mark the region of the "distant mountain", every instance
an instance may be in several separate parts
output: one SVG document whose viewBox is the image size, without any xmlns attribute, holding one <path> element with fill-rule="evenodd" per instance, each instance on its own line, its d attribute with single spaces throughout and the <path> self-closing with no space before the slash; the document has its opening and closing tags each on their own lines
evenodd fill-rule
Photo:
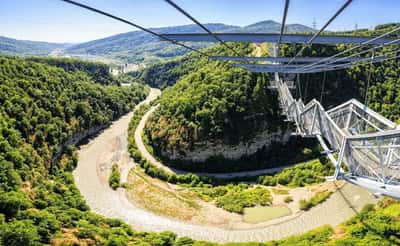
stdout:
<svg viewBox="0 0 400 246">
<path fill-rule="evenodd" d="M 189 51 L 184 48 L 162 41 L 155 37 L 142 31 L 134 31 L 88 42 L 69 47 L 64 52 L 71 55 L 82 55 L 107 56 L 114 59 L 130 63 L 143 63 L 148 64 L 158 61 L 163 58 L 172 58 L 184 54 Z M 207 28 L 214 32 L 253 32 L 276 33 L 280 31 L 281 24 L 271 20 L 267 20 L 242 27 L 222 24 L 220 23 L 204 24 Z M 153 28 L 152 30 L 158 33 L 189 33 L 204 32 L 196 25 L 185 25 L 183 26 L 177 26 L 161 28 Z M 309 27 L 299 24 L 290 24 L 286 26 L 287 33 L 301 33 L 314 32 L 315 30 Z M 189 43 L 189 45 L 195 48 L 202 48 L 213 44 L 211 43 Z"/>
<path fill-rule="evenodd" d="M 46 42 L 31 41 L 23 40 L 19 40 L 6 37 L 0 36 L 0 53 L 4 54 L 17 55 L 48 55 L 53 51 L 57 49 L 61 49 L 67 47 L 69 44 L 52 43 Z"/>
<path fill-rule="evenodd" d="M 125 63 L 146 64 L 154 63 L 164 58 L 172 58 L 188 53 L 187 49 L 160 40 L 156 37 L 142 31 L 133 31 L 74 45 L 40 42 L 17 40 L 0 36 L 0 53 L 26 55 L 49 55 L 52 51 L 54 55 L 71 56 L 99 60 L 107 59 L 113 61 L 117 61 Z M 231 32 L 276 33 L 280 31 L 281 23 L 270 20 L 255 23 L 244 27 L 228 25 L 217 23 L 204 24 L 207 28 L 214 32 Z M 158 33 L 195 33 L 204 31 L 196 25 L 183 25 L 181 26 L 176 26 L 150 29 Z M 315 30 L 309 27 L 299 24 L 288 24 L 286 27 L 286 32 L 291 33 L 301 33 L 314 32 Z M 213 45 L 213 43 L 187 43 L 194 48 L 201 48 Z"/>
<path fill-rule="evenodd" d="M 240 30 L 241 32 L 260 33 L 279 33 L 281 28 L 281 24 L 277 22 L 270 20 L 266 20 L 268 21 L 263 21 L 252 24 L 244 27 Z M 288 33 L 306 33 L 315 32 L 316 30 L 307 26 L 299 24 L 289 24 L 285 26 L 285 31 Z"/>
<path fill-rule="evenodd" d="M 122 60 L 129 63 L 151 63 L 162 58 L 170 58 L 185 54 L 187 51 L 186 49 L 169 43 L 161 41 L 156 37 L 142 31 L 135 31 L 121 34 L 80 44 L 70 47 L 64 51 L 66 54 L 73 55 L 109 56 L 113 59 Z M 151 30 L 157 33 L 194 33 L 203 31 L 196 25 L 184 25 L 182 26 L 178 26 L 159 28 L 152 28 Z M 220 24 L 206 24 L 207 28 L 214 32 L 218 32 L 239 27 Z M 194 43 L 190 45 L 195 48 L 201 48 L 209 46 L 211 43 Z"/>
</svg>

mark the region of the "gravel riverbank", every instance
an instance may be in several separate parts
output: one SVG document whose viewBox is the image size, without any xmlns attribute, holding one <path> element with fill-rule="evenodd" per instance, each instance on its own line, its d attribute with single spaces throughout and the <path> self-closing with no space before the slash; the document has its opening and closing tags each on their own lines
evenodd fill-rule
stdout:
<svg viewBox="0 0 400 246">
<path fill-rule="evenodd" d="M 231 230 L 219 228 L 195 225 L 159 216 L 151 213 L 135 206 L 128 201 L 122 188 L 114 192 L 107 184 L 107 175 L 112 162 L 122 163 L 122 181 L 126 180 L 127 173 L 134 164 L 130 158 L 127 149 L 127 131 L 132 112 L 116 121 L 108 128 L 80 148 L 78 166 L 73 172 L 76 184 L 90 207 L 93 211 L 107 217 L 119 218 L 130 224 L 137 230 L 154 231 L 172 231 L 181 236 L 188 236 L 195 239 L 220 242 L 267 241 L 305 232 L 309 230 L 326 224 L 337 225 L 353 215 L 364 205 L 375 201 L 371 193 L 364 189 L 347 183 L 342 189 L 334 193 L 327 201 L 292 219 L 281 223 L 261 228 L 241 230 Z M 157 97 L 161 91 L 152 89 L 149 96 L 145 101 L 148 102 Z"/>
</svg>

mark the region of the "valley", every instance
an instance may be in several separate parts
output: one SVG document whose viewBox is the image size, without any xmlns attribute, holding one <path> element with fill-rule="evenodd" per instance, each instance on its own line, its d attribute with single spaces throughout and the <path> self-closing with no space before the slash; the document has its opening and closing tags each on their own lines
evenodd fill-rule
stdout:
<svg viewBox="0 0 400 246">
<path fill-rule="evenodd" d="M 0 20 L 5 23 L 0 35 L 0 246 L 74 245 L 209 246 L 287 246 L 400 245 L 400 50 L 400 24 L 391 17 L 398 4 L 393 2 L 375 4 L 345 0 L 336 2 L 308 4 L 285 1 L 252 4 L 227 1 L 201 1 L 120 2 L 66 0 L 37 3 L 5 0 L 1 4 Z M 378 21 L 371 17 L 366 28 L 366 22 L 350 26 L 363 6 L 376 9 L 386 8 L 385 15 Z M 11 37 L 35 37 L 31 41 Z M 271 14 L 279 8 L 279 19 Z M 72 43 L 61 40 L 90 40 Z M 340 16 L 343 20 L 331 25 Z"/>
<path fill-rule="evenodd" d="M 307 212 L 301 212 L 294 201 L 290 207 L 294 214 L 284 217 L 257 223 L 244 223 L 241 215 L 227 212 L 199 199 L 193 192 L 182 187 L 170 184 L 148 176 L 137 166 L 130 170 L 134 165 L 129 158 L 126 139 L 128 123 L 133 114 L 131 113 L 113 123 L 111 127 L 80 148 L 78 165 L 74 172 L 77 185 L 88 204 L 94 211 L 103 215 L 122 219 L 136 228 L 143 230 L 159 231 L 172 230 L 181 236 L 187 236 L 200 240 L 210 240 L 219 242 L 236 241 L 252 241 L 256 238 L 261 241 L 274 240 L 293 234 L 305 232 L 313 228 L 327 224 L 336 225 L 355 214 L 354 209 L 359 210 L 367 203 L 376 202 L 369 192 L 349 184 L 338 184 L 339 190 L 335 191 L 327 201 Z M 128 189 L 119 188 L 116 192 L 109 188 L 106 181 L 113 163 L 118 163 L 121 171 L 121 182 L 127 182 Z M 294 189 L 292 195 L 297 201 L 310 195 L 310 190 L 321 189 L 327 189 L 317 186 L 313 187 Z M 274 199 L 280 204 L 284 204 L 282 195 L 274 195 Z M 157 94 L 157 90 L 152 90 L 147 100 L 154 99 Z M 89 173 L 96 173 L 96 175 L 86 175 Z"/>
</svg>

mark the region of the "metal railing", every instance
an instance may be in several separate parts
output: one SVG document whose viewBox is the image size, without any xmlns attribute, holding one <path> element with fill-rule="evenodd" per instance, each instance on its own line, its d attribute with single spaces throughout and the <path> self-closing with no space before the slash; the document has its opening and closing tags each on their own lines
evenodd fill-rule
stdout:
<svg viewBox="0 0 400 246">
<path fill-rule="evenodd" d="M 276 82 L 283 113 L 285 114 L 288 120 L 295 122 L 298 134 L 304 137 L 317 137 L 328 154 L 330 160 L 334 163 L 336 170 L 333 179 L 342 178 L 353 183 L 393 197 L 400 198 L 400 129 L 396 124 L 354 99 L 348 101 L 328 111 L 327 112 L 318 101 L 314 99 L 309 102 L 305 105 L 301 99 L 294 99 L 287 84 L 281 80 Z M 342 168 L 343 162 L 349 170 L 345 173 Z M 334 156 L 333 153 L 339 153 Z"/>
</svg>

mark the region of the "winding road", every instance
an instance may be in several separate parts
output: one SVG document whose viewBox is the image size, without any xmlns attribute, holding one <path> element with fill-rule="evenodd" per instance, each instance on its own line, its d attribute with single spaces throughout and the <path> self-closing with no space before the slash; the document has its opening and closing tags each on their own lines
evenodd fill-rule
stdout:
<svg viewBox="0 0 400 246">
<path fill-rule="evenodd" d="M 375 202 L 373 196 L 365 189 L 349 184 L 344 185 L 341 189 L 331 195 L 327 201 L 292 219 L 276 224 L 261 228 L 241 230 L 232 230 L 191 224 L 157 215 L 135 206 L 127 200 L 124 189 L 112 190 L 107 183 L 107 179 L 112 163 L 118 162 L 122 169 L 122 181 L 125 181 L 129 170 L 134 164 L 127 151 L 127 132 L 129 123 L 133 114 L 132 112 L 117 120 L 108 128 L 79 148 L 79 163 L 73 173 L 76 184 L 87 203 L 93 211 L 107 217 L 119 218 L 130 224 L 137 230 L 152 231 L 172 231 L 181 236 L 188 236 L 195 239 L 219 242 L 227 242 L 264 241 L 279 239 L 290 235 L 303 233 L 311 229 L 327 224 L 334 226 L 352 216 L 367 203 Z M 141 103 L 147 103 L 154 99 L 160 94 L 159 90 L 151 89 L 149 96 Z"/>
</svg>

